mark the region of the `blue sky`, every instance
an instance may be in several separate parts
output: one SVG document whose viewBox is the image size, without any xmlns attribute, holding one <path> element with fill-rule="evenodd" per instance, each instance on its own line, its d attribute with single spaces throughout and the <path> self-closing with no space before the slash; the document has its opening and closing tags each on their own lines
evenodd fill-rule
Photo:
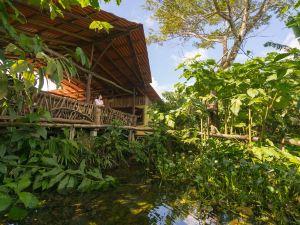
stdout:
<svg viewBox="0 0 300 225">
<path fill-rule="evenodd" d="M 172 90 L 173 85 L 179 81 L 180 71 L 175 71 L 176 67 L 184 58 L 188 58 L 200 53 L 203 59 L 212 58 L 219 60 L 221 56 L 221 49 L 218 45 L 213 49 L 197 49 L 192 46 L 192 40 L 184 44 L 178 40 L 173 40 L 163 44 L 163 46 L 156 44 L 152 44 L 148 46 L 148 51 L 153 81 L 152 85 L 160 95 L 163 91 Z M 247 40 L 243 48 L 245 51 L 250 50 L 253 56 L 264 56 L 268 52 L 274 50 L 271 48 L 262 47 L 264 43 L 271 40 L 275 42 L 286 44 L 293 47 L 299 47 L 297 41 L 294 37 L 291 30 L 285 27 L 284 23 L 276 19 L 272 19 L 269 25 L 263 27 L 253 33 L 253 37 Z M 142 23 L 144 26 L 146 36 L 149 29 L 157 27 L 156 22 L 151 19 L 151 14 L 142 7 L 144 0 L 123 0 L 120 6 L 118 6 L 113 2 L 109 4 L 102 4 L 102 9 L 106 11 L 111 12 L 119 16 L 135 22 Z M 240 54 L 236 60 L 241 62 L 247 60 L 247 56 Z"/>
</svg>

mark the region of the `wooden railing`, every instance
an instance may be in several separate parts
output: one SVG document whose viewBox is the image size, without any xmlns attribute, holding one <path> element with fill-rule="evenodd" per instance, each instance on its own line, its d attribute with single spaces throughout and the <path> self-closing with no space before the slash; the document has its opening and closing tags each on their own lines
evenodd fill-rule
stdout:
<svg viewBox="0 0 300 225">
<path fill-rule="evenodd" d="M 92 122 L 95 120 L 94 108 L 95 106 L 94 105 L 78 101 L 67 97 L 63 97 L 45 92 L 40 92 L 34 99 L 34 105 L 39 108 L 41 108 L 51 113 L 52 118 L 57 118 L 71 120 L 83 120 L 87 121 Z"/>
<path fill-rule="evenodd" d="M 122 125 L 129 126 L 135 126 L 137 117 L 133 115 L 126 113 L 107 107 L 101 107 L 91 104 L 83 102 L 78 101 L 73 99 L 52 94 L 45 92 L 40 92 L 34 99 L 34 104 L 30 107 L 25 108 L 19 116 L 23 116 L 38 109 L 43 109 L 50 112 L 51 116 L 55 122 L 79 123 L 86 123 L 102 125 L 103 124 L 111 124 L 115 120 L 120 121 Z M 7 116 L 5 112 L 1 112 L 1 116 Z"/>
</svg>

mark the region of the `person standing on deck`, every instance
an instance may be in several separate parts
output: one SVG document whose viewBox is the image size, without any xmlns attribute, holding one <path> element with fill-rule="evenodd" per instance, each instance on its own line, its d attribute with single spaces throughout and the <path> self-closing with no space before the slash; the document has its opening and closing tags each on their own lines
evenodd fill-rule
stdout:
<svg viewBox="0 0 300 225">
<path fill-rule="evenodd" d="M 96 106 L 104 107 L 104 104 L 103 99 L 101 93 L 98 98 L 94 100 L 94 102 Z"/>
</svg>

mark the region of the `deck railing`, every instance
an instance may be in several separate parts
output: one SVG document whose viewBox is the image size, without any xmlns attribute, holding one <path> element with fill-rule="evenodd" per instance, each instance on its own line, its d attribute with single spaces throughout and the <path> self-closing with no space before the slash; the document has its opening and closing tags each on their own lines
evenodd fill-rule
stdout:
<svg viewBox="0 0 300 225">
<path fill-rule="evenodd" d="M 83 102 L 78 101 L 67 97 L 64 97 L 45 92 L 40 92 L 34 99 L 34 103 L 32 107 L 24 109 L 20 116 L 23 116 L 29 112 L 33 112 L 36 108 L 40 108 L 50 112 L 52 118 L 56 121 L 62 121 L 72 123 L 90 123 L 92 124 L 97 123 L 98 125 L 107 124 L 111 124 L 115 120 L 121 121 L 122 125 L 131 126 L 135 126 L 137 117 L 133 115 L 126 113 L 107 107 L 101 107 L 91 104 Z"/>
</svg>

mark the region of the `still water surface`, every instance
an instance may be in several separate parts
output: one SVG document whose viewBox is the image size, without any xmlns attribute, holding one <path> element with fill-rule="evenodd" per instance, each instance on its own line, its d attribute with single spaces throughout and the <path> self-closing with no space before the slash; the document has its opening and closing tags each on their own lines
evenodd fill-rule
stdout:
<svg viewBox="0 0 300 225">
<path fill-rule="evenodd" d="M 224 224 L 228 218 L 217 219 L 217 216 L 206 212 L 207 208 L 198 204 L 194 196 L 195 191 L 192 187 L 177 186 L 165 184 L 161 184 L 159 180 L 155 179 L 150 175 L 143 172 L 141 168 L 132 167 L 115 171 L 113 175 L 118 179 L 119 183 L 116 187 L 103 192 L 99 192 L 80 194 L 76 193 L 67 195 L 51 194 L 45 194 L 39 197 L 45 202 L 43 207 L 31 213 L 25 220 L 20 223 L 14 223 L 15 225 L 28 224 L 44 225 L 48 224 L 59 225 L 143 225 L 175 225 Z"/>
</svg>

